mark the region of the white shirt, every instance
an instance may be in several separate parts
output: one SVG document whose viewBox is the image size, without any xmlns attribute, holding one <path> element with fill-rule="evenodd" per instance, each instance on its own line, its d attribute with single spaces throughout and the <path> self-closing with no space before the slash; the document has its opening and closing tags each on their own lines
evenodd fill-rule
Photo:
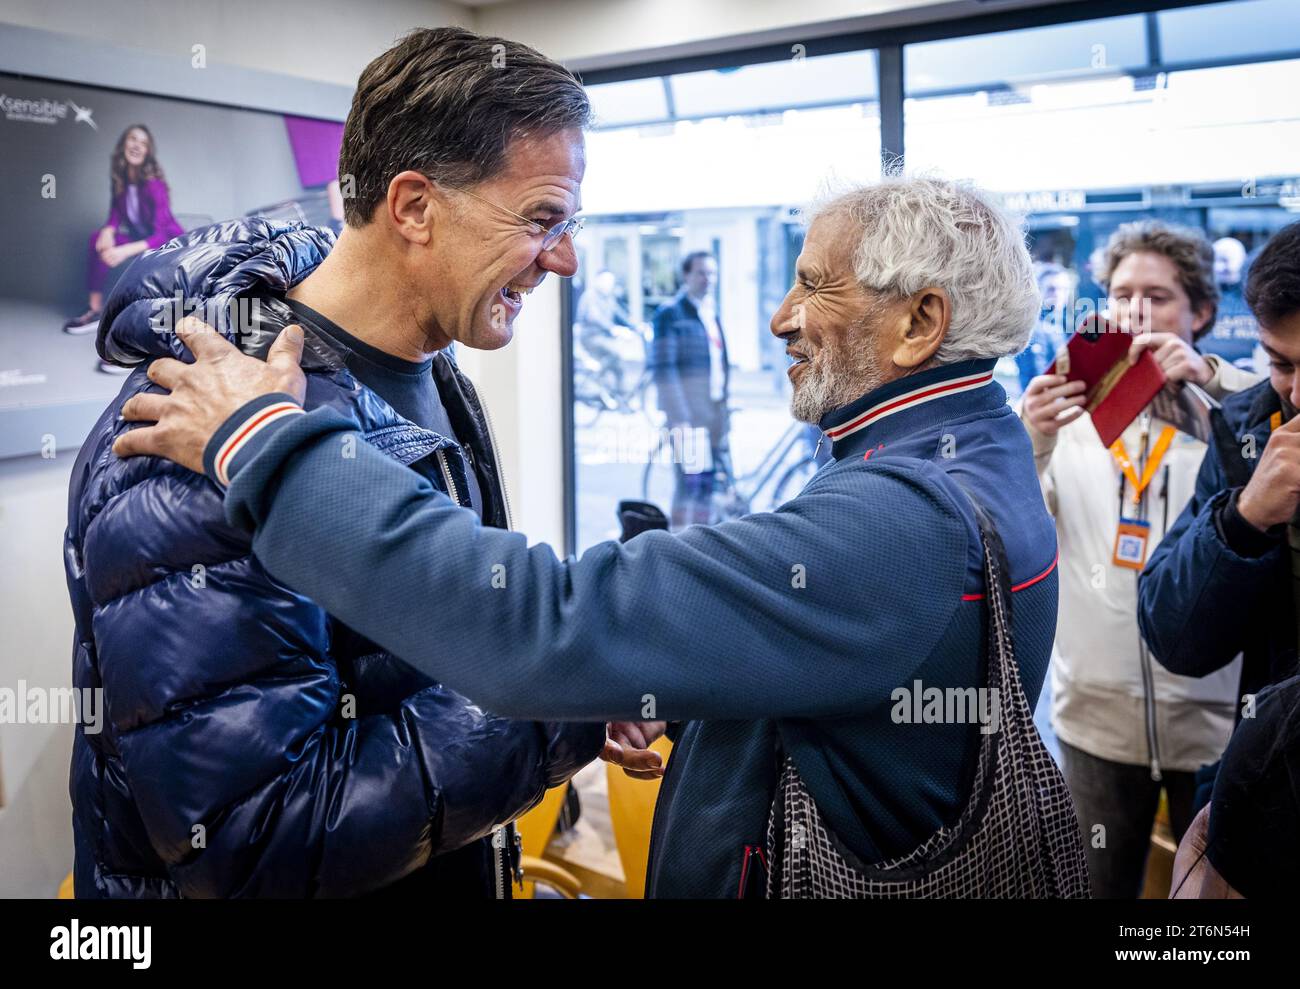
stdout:
<svg viewBox="0 0 1300 989">
<path fill-rule="evenodd" d="M 710 367 L 709 382 L 710 399 L 720 401 L 724 397 L 726 372 L 725 359 L 725 349 L 721 330 L 717 321 L 716 311 L 712 297 L 708 296 L 702 300 L 690 299 L 696 308 L 709 340 Z"/>
<path fill-rule="evenodd" d="M 1045 499 L 1056 520 L 1059 545 L 1060 601 L 1055 645 L 1050 669 L 1053 728 L 1063 741 L 1096 757 L 1134 766 L 1148 763 L 1146 698 L 1137 617 L 1137 572 L 1113 564 L 1112 557 L 1120 513 L 1119 492 L 1120 470 L 1086 413 L 1049 438 L 1029 428 Z M 1172 675 L 1150 656 L 1160 765 L 1166 770 L 1193 771 L 1219 757 L 1233 729 L 1240 660 L 1202 679 Z M 1146 492 L 1146 517 L 1150 524 L 1147 559 L 1190 498 L 1206 445 L 1190 435 L 1178 433 Z M 1207 390 L 1217 397 L 1253 384 L 1257 379 L 1214 358 L 1207 358 L 1217 372 Z M 1135 420 L 1121 436 L 1129 455 L 1136 461 L 1142 448 L 1140 423 Z M 1166 423 L 1152 419 L 1148 442 L 1152 448 Z M 1134 516 L 1131 486 L 1126 486 L 1124 516 Z"/>
</svg>

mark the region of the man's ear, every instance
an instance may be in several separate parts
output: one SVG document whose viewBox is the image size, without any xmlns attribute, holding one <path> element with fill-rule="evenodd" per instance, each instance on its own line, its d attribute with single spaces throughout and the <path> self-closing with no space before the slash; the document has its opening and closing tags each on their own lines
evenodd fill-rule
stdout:
<svg viewBox="0 0 1300 989">
<path fill-rule="evenodd" d="M 403 238 L 412 243 L 424 245 L 432 239 L 435 223 L 448 208 L 448 204 L 443 193 L 425 176 L 413 170 L 408 170 L 397 174 L 389 183 L 385 204 L 387 215 L 393 227 Z"/>
<path fill-rule="evenodd" d="M 945 289 L 935 286 L 930 286 L 915 293 L 909 301 L 904 325 L 892 358 L 896 366 L 914 371 L 924 366 L 938 350 L 947 333 L 951 319 L 951 300 Z"/>
</svg>

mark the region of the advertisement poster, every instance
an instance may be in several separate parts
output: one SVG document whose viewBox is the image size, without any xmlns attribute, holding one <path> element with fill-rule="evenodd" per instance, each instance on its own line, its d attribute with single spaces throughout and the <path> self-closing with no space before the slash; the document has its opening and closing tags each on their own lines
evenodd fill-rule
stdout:
<svg viewBox="0 0 1300 989">
<path fill-rule="evenodd" d="M 0 74 L 0 215 L 4 216 L 3 262 L 0 266 L 0 418 L 5 422 L 0 457 L 34 453 L 50 445 L 74 448 L 105 404 L 121 387 L 121 370 L 101 363 L 95 351 L 98 312 L 116 281 L 138 255 L 184 233 L 228 219 L 256 214 L 338 228 L 342 215 L 336 175 L 341 123 Z M 36 409 L 44 425 L 36 430 Z"/>
</svg>

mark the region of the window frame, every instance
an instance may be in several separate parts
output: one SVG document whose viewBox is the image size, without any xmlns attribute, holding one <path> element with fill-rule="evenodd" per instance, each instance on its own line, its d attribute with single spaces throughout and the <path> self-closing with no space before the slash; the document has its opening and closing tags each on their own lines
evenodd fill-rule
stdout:
<svg viewBox="0 0 1300 989">
<path fill-rule="evenodd" d="M 882 161 L 904 156 L 905 106 L 904 48 L 909 45 L 1126 16 L 1145 15 L 1147 65 L 1125 67 L 1126 74 L 1156 74 L 1300 58 L 1300 48 L 1262 54 L 1162 63 L 1158 12 L 1221 4 L 1223 0 L 1071 0 L 1050 6 L 994 11 L 938 21 L 815 37 L 808 36 L 816 27 L 781 30 L 783 41 L 663 59 L 638 60 L 580 71 L 585 86 L 788 60 L 794 44 L 802 45 L 807 58 L 875 49 Z M 562 380 L 561 384 L 564 530 L 565 553 L 572 557 L 577 551 L 577 477 L 575 425 L 573 411 L 573 282 L 566 279 L 561 295 Z M 983 85 L 954 90 L 960 92 L 988 89 Z"/>
</svg>

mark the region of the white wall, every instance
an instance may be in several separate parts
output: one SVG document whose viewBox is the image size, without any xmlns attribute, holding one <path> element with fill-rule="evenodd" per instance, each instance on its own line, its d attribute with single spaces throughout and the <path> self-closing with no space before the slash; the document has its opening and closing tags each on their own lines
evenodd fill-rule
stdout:
<svg viewBox="0 0 1300 989">
<path fill-rule="evenodd" d="M 457 359 L 463 371 L 472 379 L 490 415 L 501 458 L 515 530 L 527 533 L 531 542 L 548 542 L 562 555 L 564 524 L 562 423 L 559 397 L 562 376 L 560 314 L 561 279 L 551 276 L 527 298 L 520 314 L 516 318 L 512 343 L 496 353 L 457 348 Z"/>
<path fill-rule="evenodd" d="M 1064 0 L 1008 0 L 993 7 L 967 0 L 782 0 L 513 0 L 476 9 L 475 30 L 519 40 L 579 70 L 631 62 L 779 42 L 788 43 L 831 35 L 1031 6 L 1043 6 Z"/>
<path fill-rule="evenodd" d="M 54 458 L 29 457 L 0 460 L 0 640 L 0 686 L 16 689 L 20 681 L 45 690 L 70 687 L 73 623 L 63 570 L 62 537 L 66 522 L 67 487 L 76 450 L 62 451 Z M 0 896 L 52 896 L 71 866 L 71 810 L 67 794 L 68 770 L 73 730 L 71 725 L 0 724 L 0 787 L 4 787 L 0 811 Z"/>
<path fill-rule="evenodd" d="M 5 0 L 0 21 L 93 39 L 105 43 L 189 58 L 193 44 L 205 45 L 208 62 L 269 71 L 352 86 L 366 64 L 412 27 L 450 25 L 473 26 L 471 12 L 459 3 L 432 0 L 203 0 Z"/>
</svg>

